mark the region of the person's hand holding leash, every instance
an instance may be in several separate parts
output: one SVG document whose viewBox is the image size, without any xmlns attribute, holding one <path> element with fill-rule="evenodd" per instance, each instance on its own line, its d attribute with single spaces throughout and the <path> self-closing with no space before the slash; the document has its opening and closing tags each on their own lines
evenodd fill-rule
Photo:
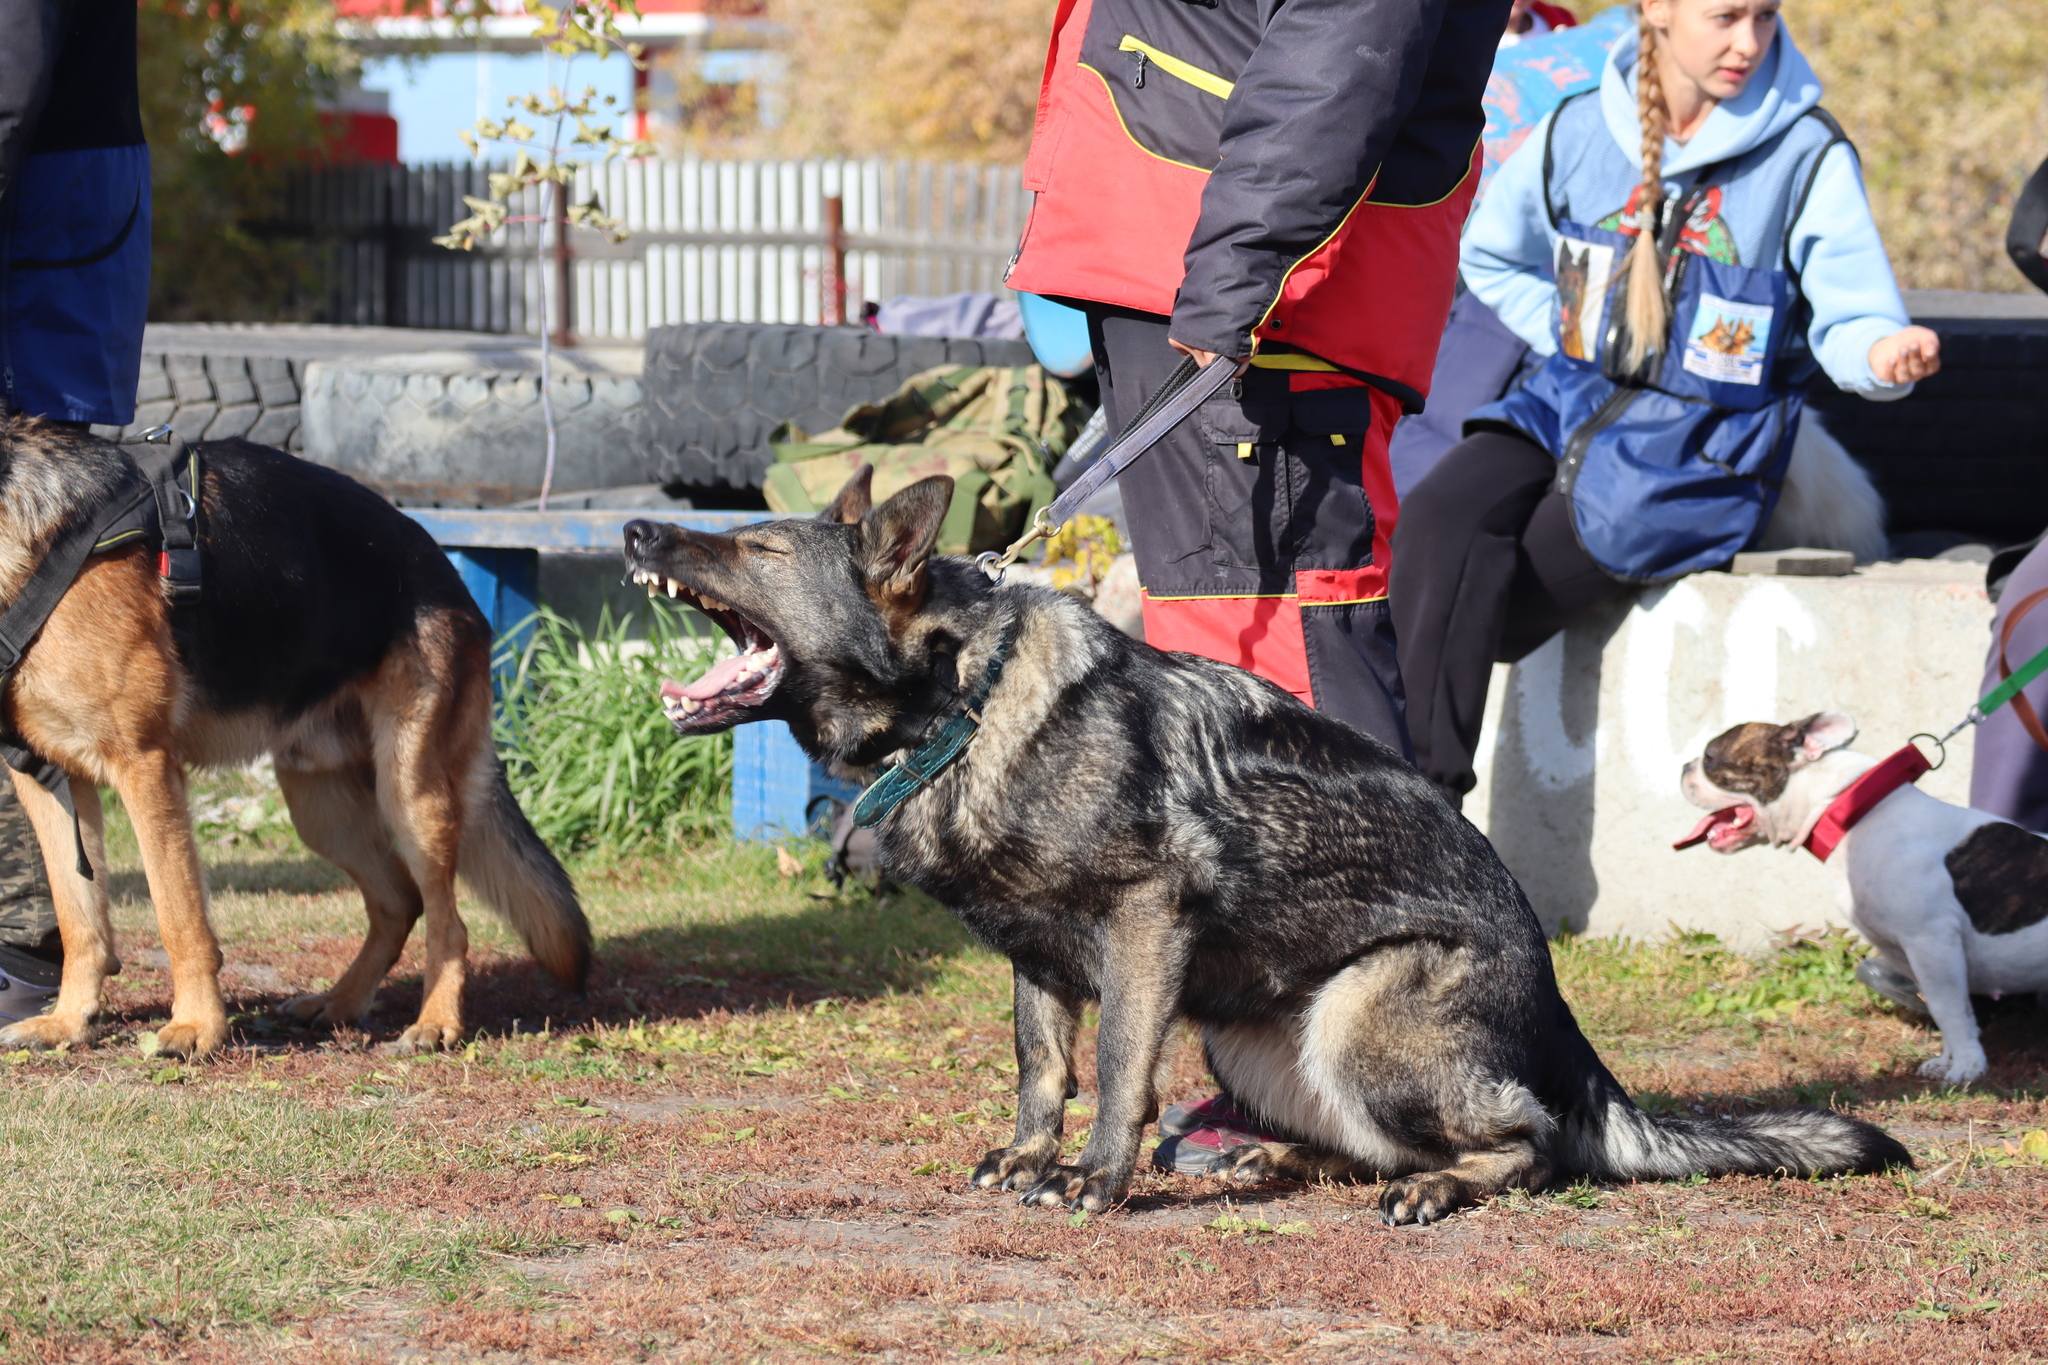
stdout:
<svg viewBox="0 0 2048 1365">
<path fill-rule="evenodd" d="M 1888 386 L 1915 382 L 1933 375 L 1941 368 L 1939 335 L 1928 328 L 1916 325 L 1907 327 L 1874 343 L 1869 352 L 1869 363 L 1878 380 Z"/>
<path fill-rule="evenodd" d="M 1177 352 L 1195 359 L 1199 365 L 1206 369 L 1218 357 L 1217 353 L 1194 348 L 1176 340 L 1169 339 L 1168 345 Z M 1237 374 L 1242 374 L 1250 365 L 1249 357 L 1233 358 Z"/>
</svg>

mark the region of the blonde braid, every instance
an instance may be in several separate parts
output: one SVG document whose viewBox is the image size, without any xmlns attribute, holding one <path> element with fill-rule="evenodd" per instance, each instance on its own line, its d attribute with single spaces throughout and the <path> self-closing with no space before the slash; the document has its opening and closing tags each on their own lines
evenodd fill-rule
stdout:
<svg viewBox="0 0 2048 1365">
<path fill-rule="evenodd" d="M 1661 161 L 1668 120 L 1656 58 L 1656 32 L 1645 13 L 1638 9 L 1639 51 L 1637 66 L 1639 119 L 1641 124 L 1643 177 L 1638 207 L 1636 240 L 1631 254 L 1624 313 L 1629 332 L 1626 366 L 1633 373 L 1652 351 L 1662 350 L 1668 318 L 1664 287 L 1664 266 L 1657 242 L 1663 197 Z"/>
</svg>

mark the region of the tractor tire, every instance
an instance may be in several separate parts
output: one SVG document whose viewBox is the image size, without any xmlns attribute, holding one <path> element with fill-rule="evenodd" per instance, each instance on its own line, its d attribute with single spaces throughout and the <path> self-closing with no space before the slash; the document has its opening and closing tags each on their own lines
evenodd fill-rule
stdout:
<svg viewBox="0 0 2048 1365">
<path fill-rule="evenodd" d="M 130 438 L 151 427 L 166 423 L 187 441 L 244 437 L 254 442 L 296 452 L 300 451 L 300 399 L 305 362 L 279 356 L 173 353 L 145 350 L 141 359 L 134 420 L 126 427 L 96 427 L 98 433 L 116 439 Z"/>
<path fill-rule="evenodd" d="M 882 335 L 862 326 L 828 327 L 780 324 L 699 323 L 655 328 L 648 334 L 642 382 L 645 397 L 639 420 L 640 452 L 648 477 L 670 487 L 688 489 L 701 507 L 735 499 L 755 506 L 765 471 L 773 461 L 768 434 L 785 421 L 814 433 L 836 427 L 850 407 L 886 396 L 914 374 L 941 365 L 1015 365 L 1036 363 L 1027 342 Z"/>
</svg>

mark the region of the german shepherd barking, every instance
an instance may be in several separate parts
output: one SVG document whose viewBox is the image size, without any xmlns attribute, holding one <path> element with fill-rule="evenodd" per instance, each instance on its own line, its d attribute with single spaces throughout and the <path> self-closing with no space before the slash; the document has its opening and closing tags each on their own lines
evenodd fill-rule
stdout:
<svg viewBox="0 0 2048 1365">
<path fill-rule="evenodd" d="M 1184 1017 L 1201 1031 L 1210 1068 L 1238 1106 L 1290 1140 L 1237 1148 L 1221 1173 L 1235 1179 L 1385 1178 L 1380 1210 L 1387 1223 L 1428 1222 L 1508 1188 L 1572 1179 L 1680 1178 L 1695 1172 L 1824 1175 L 1911 1164 L 1906 1150 L 1871 1124 L 1809 1108 L 1701 1120 L 1652 1118 L 1639 1111 L 1596 1056 L 1559 993 L 1538 919 L 1488 843 L 1391 750 L 1239 668 L 1136 644 L 1080 603 L 1044 589 L 993 586 L 971 561 L 930 554 L 951 499 L 951 480 L 929 477 L 873 508 L 864 468 L 818 520 L 767 522 L 715 536 L 637 520 L 624 528 L 629 573 L 710 613 L 741 652 L 689 688 L 668 686 L 663 702 L 677 731 L 694 735 L 765 717 L 785 720 L 809 753 L 855 772 L 900 759 L 961 712 L 995 659 L 1002 669 L 965 750 L 881 821 L 877 844 L 888 875 L 931 893 L 1013 963 L 1019 1101 L 1014 1143 L 985 1155 L 972 1182 L 1021 1191 L 1025 1204 L 1104 1210 L 1126 1195 L 1144 1126 L 1157 1115 L 1154 1075 L 1168 1032 Z M 1097 1121 L 1073 1166 L 1057 1161 L 1077 1024 L 1086 1001 L 1100 1002 Z"/>
<path fill-rule="evenodd" d="M 300 1020 L 339 1026 L 362 1019 L 415 922 L 424 915 L 426 960 L 420 1016 L 396 1042 L 400 1051 L 438 1048 L 460 1039 L 467 939 L 454 896 L 457 873 L 517 930 L 541 965 L 577 989 L 589 969 L 590 933 L 568 878 L 517 807 L 490 742 L 490 630 L 451 565 L 425 532 L 369 490 L 336 472 L 239 440 L 202 444 L 199 546 L 204 582 L 187 652 L 181 653 L 154 555 L 138 545 L 90 559 L 0 694 L 0 720 L 72 776 L 78 828 L 44 788 L 17 774 L 14 783 L 44 848 L 66 961 L 52 1012 L 0 1029 L 0 1047 L 83 1045 L 106 977 L 120 970 L 109 917 L 98 783 L 113 787 L 132 816 L 175 987 L 171 1023 L 157 1035 L 166 1052 L 197 1055 L 221 1046 L 229 1030 L 186 791 L 187 766 L 243 765 L 270 754 L 296 829 L 309 847 L 343 869 L 362 890 L 370 929 L 355 961 L 332 988 L 286 1004 Z M 99 507 L 128 460 L 116 445 L 31 418 L 0 418 L 0 601 L 13 601 L 59 534 Z M 94 876 L 79 876 L 75 851 L 81 842 Z"/>
</svg>

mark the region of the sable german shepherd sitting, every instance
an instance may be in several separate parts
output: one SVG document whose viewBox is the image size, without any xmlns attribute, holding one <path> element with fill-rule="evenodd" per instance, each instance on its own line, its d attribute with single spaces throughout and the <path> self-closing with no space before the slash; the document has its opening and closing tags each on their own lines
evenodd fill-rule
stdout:
<svg viewBox="0 0 2048 1365">
<path fill-rule="evenodd" d="M 109 918 L 97 783 L 113 787 L 132 817 L 174 982 L 172 1022 L 158 1034 L 165 1051 L 191 1055 L 219 1047 L 229 1031 L 186 793 L 187 765 L 244 765 L 269 753 L 296 827 L 308 846 L 345 870 L 363 892 L 370 930 L 353 964 L 331 989 L 288 1002 L 288 1013 L 321 1024 L 353 1023 L 365 1015 L 415 921 L 424 914 L 426 959 L 421 1015 L 398 1039 L 399 1050 L 429 1049 L 459 1040 L 467 937 L 454 900 L 457 872 L 519 931 L 538 961 L 560 980 L 580 988 L 589 967 L 590 933 L 566 874 L 516 806 L 490 742 L 490 630 L 443 553 L 418 525 L 347 476 L 237 439 L 203 444 L 198 540 L 204 579 L 189 656 L 181 656 L 154 555 L 139 545 L 91 558 L 0 693 L 0 720 L 70 774 L 92 879 L 77 875 L 73 823 L 50 793 L 24 776 L 14 782 L 44 849 L 66 958 L 53 1011 L 0 1030 L 0 1047 L 84 1044 L 106 977 L 120 970 Z M 80 432 L 24 418 L 0 418 L 0 602 L 13 601 L 56 536 L 101 504 L 127 459 L 118 447 Z"/>
<path fill-rule="evenodd" d="M 1210 1067 L 1238 1106 L 1290 1140 L 1236 1149 L 1230 1178 L 1385 1177 L 1381 1214 L 1388 1223 L 1427 1222 L 1508 1188 L 1571 1178 L 1678 1178 L 1694 1172 L 1832 1174 L 1911 1164 L 1906 1150 L 1872 1125 L 1820 1110 L 1787 1110 L 1718 1119 L 1655 1119 L 1638 1110 L 1596 1056 L 1560 996 L 1539 922 L 1488 843 L 1392 751 L 1244 670 L 1135 643 L 1081 604 L 1048 590 L 992 586 L 968 559 L 932 557 L 952 481 L 929 477 L 871 509 L 865 468 L 817 521 L 772 521 L 713 536 L 639 520 L 625 527 L 627 568 L 640 580 L 709 611 L 741 651 L 694 685 L 664 689 L 669 718 L 686 735 L 769 717 L 786 720 L 807 751 L 849 770 L 873 769 L 914 749 L 960 710 L 1001 650 L 1001 672 L 966 750 L 879 824 L 879 853 L 889 876 L 932 893 L 1013 962 L 1020 1091 L 1015 1141 L 982 1160 L 973 1183 L 1023 1191 L 1025 1203 L 1102 1210 L 1123 1198 L 1156 1100 L 1153 1077 L 1167 1033 L 1184 1017 L 1201 1030 Z M 1098 1115 L 1076 1165 L 1057 1164 L 1065 1100 L 1076 1092 L 1071 1053 L 1082 1005 L 1099 1000 Z"/>
</svg>

